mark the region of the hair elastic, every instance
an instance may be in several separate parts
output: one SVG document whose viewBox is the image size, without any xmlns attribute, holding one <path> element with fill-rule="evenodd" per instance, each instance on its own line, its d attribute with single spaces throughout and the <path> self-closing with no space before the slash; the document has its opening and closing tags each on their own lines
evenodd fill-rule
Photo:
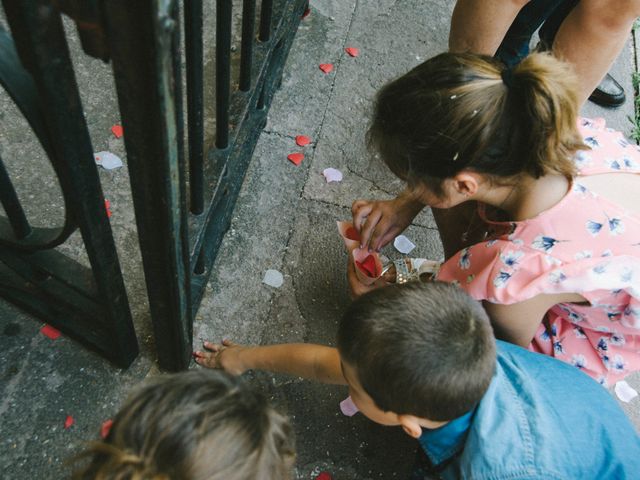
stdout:
<svg viewBox="0 0 640 480">
<path fill-rule="evenodd" d="M 507 67 L 501 71 L 501 77 L 503 82 L 507 87 L 508 88 L 512 88 L 514 79 L 513 73 L 513 69 L 511 67 Z"/>
</svg>

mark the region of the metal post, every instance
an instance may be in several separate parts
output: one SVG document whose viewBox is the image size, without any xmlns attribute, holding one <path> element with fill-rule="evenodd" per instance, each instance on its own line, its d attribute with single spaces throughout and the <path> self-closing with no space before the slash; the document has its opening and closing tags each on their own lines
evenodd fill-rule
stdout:
<svg viewBox="0 0 640 480">
<path fill-rule="evenodd" d="M 216 25 L 216 98 L 216 146 L 219 150 L 227 148 L 229 140 L 229 110 L 230 88 L 230 58 L 231 36 L 232 6 L 231 0 L 217 0 Z"/>
<path fill-rule="evenodd" d="M 243 0 L 242 21 L 242 35 L 241 52 L 239 90 L 247 92 L 251 86 L 251 75 L 254 37 L 255 25 L 255 0 Z"/>
</svg>

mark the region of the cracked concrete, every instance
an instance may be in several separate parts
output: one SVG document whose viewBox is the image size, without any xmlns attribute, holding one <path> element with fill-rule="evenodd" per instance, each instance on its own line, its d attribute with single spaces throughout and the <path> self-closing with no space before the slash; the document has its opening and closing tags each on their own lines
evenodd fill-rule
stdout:
<svg viewBox="0 0 640 480">
<path fill-rule="evenodd" d="M 303 342 L 333 344 L 337 320 L 349 301 L 345 272 L 346 256 L 334 222 L 350 217 L 350 203 L 357 198 L 390 198 L 403 186 L 366 148 L 364 140 L 373 95 L 380 85 L 446 48 L 452 3 L 444 0 L 311 1 L 311 15 L 302 22 L 285 68 L 281 90 L 276 94 L 267 123 L 259 141 L 194 324 L 194 345 L 199 348 L 201 340 L 227 338 L 246 343 Z M 85 441 L 96 438 L 101 422 L 114 414 L 132 386 L 157 372 L 126 168 L 100 174 L 106 196 L 112 200 L 112 223 L 142 350 L 141 355 L 127 371 L 119 371 L 64 337 L 52 342 L 38 333 L 40 322 L 0 300 L 1 347 L 0 462 L 4 479 L 63 478 L 67 470 L 62 461 L 77 452 Z M 359 416 L 347 419 L 337 410 L 346 388 L 314 384 L 300 379 L 257 372 L 246 374 L 294 421 L 298 447 L 297 478 L 312 479 L 322 470 L 330 471 L 337 480 L 406 478 L 416 444 L 399 429 L 381 427 Z M 44 210 L 33 207 L 30 213 L 36 221 L 56 223 L 62 211 L 44 160 L 5 97 L 0 99 L 0 142 L 3 158 L 18 178 L 20 190 L 49 206 Z M 127 159 L 121 140 L 111 139 L 107 129 L 119 120 L 109 66 L 81 55 L 76 38 L 71 45 L 95 151 L 108 149 Z M 425 210 L 406 233 L 418 245 L 412 255 L 439 258 L 442 253 L 432 214 Z M 610 125 L 629 133 L 632 101 L 612 112 L 587 104 L 584 114 L 605 117 Z M 635 52 L 630 44 L 613 67 L 614 74 L 630 92 Z M 284 273 L 284 285 L 276 290 L 261 283 L 265 271 L 271 267 Z M 341 183 L 326 184 L 320 172 L 327 167 L 339 168 L 345 175 Z M 78 234 L 62 250 L 82 262 L 85 257 Z M 640 398 L 622 406 L 640 429 Z M 287 154 L 302 151 L 306 157 L 298 168 L 286 160 Z M 295 145 L 295 135 L 308 135 L 313 142 L 304 148 Z M 334 63 L 334 71 L 325 75 L 318 68 L 319 63 Z M 69 431 L 61 427 L 68 413 L 77 421 Z M 343 52 L 348 45 L 361 49 L 354 59 Z M 634 375 L 629 382 L 640 390 L 640 376 Z M 401 255 L 389 248 L 384 252 L 393 259 Z M 213 131 L 214 121 L 205 121 L 208 133 Z M 212 113 L 209 89 L 207 112 Z M 210 71 L 211 49 L 205 67 Z M 204 15 L 214 13 L 209 3 Z"/>
</svg>

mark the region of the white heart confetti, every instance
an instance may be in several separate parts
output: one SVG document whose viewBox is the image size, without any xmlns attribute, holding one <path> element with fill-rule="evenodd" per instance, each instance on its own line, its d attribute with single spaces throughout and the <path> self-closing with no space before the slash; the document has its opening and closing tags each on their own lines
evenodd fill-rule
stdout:
<svg viewBox="0 0 640 480">
<path fill-rule="evenodd" d="M 343 180 L 343 175 L 341 171 L 334 168 L 328 168 L 323 171 L 323 174 L 325 178 L 327 183 L 335 182 L 339 182 Z"/>
<path fill-rule="evenodd" d="M 417 246 L 411 242 L 405 235 L 400 235 L 395 238 L 394 243 L 394 247 L 401 253 L 408 254 Z"/>
<path fill-rule="evenodd" d="M 340 403 L 340 407 L 341 411 L 345 416 L 349 416 L 350 417 L 354 415 L 359 412 L 359 408 L 355 405 L 350 396 L 344 400 Z"/>
<path fill-rule="evenodd" d="M 615 385 L 614 389 L 616 394 L 621 401 L 628 403 L 636 397 L 638 396 L 638 392 L 633 388 L 625 381 L 618 381 Z"/>
<path fill-rule="evenodd" d="M 282 287 L 284 280 L 282 273 L 276 270 L 270 269 L 266 271 L 262 282 L 270 286 L 277 288 Z"/>
<path fill-rule="evenodd" d="M 94 154 L 95 160 L 97 164 L 108 170 L 110 170 L 124 166 L 123 163 L 119 156 L 107 151 L 102 151 Z"/>
</svg>

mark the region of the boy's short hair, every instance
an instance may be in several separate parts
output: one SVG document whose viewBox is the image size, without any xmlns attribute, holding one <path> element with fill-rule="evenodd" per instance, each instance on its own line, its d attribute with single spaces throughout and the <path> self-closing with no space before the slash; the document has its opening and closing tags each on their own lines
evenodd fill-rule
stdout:
<svg viewBox="0 0 640 480">
<path fill-rule="evenodd" d="M 191 480 L 198 479 L 255 480 L 290 479 L 294 458 L 293 432 L 289 421 L 269 405 L 264 395 L 241 380 L 219 371 L 192 371 L 159 377 L 137 391 L 128 399 L 114 419 L 110 432 L 104 441 L 95 443 L 77 459 L 88 458 L 89 462 L 83 470 L 75 472 L 73 478 L 85 480 L 172 479 Z"/>
<path fill-rule="evenodd" d="M 340 321 L 337 342 L 341 358 L 355 369 L 360 384 L 380 409 L 400 414 L 408 414 L 436 421 L 448 421 L 458 417 L 474 408 L 484 395 L 494 374 L 496 357 L 494 336 L 488 317 L 481 305 L 456 286 L 441 282 L 415 283 L 393 285 L 370 292 L 353 302 Z"/>
</svg>

